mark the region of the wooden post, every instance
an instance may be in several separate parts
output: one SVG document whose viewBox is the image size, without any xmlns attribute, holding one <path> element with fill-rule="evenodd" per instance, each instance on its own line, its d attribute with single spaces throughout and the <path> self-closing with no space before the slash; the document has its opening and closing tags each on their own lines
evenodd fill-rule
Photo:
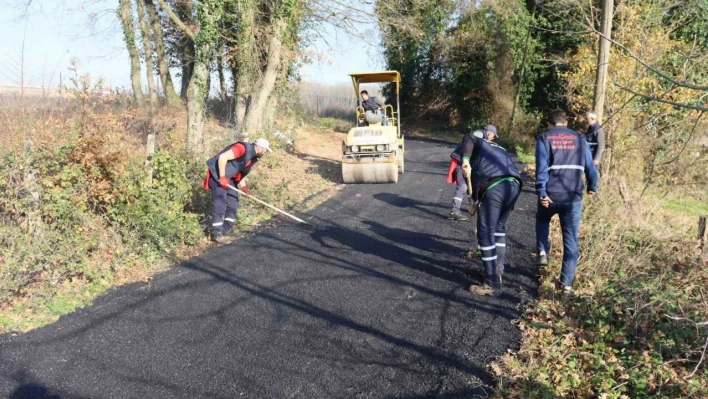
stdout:
<svg viewBox="0 0 708 399">
<path fill-rule="evenodd" d="M 596 75 L 593 104 L 593 109 L 597 116 L 598 123 L 602 123 L 604 110 L 605 91 L 607 79 L 607 72 L 609 64 L 610 54 L 610 48 L 611 44 L 608 38 L 611 38 L 613 12 L 614 4 L 614 0 L 603 0 L 601 30 L 603 35 L 600 39 L 597 61 Z"/>
<path fill-rule="evenodd" d="M 28 205 L 27 214 L 27 232 L 33 235 L 38 234 L 41 226 L 41 220 L 40 199 L 39 184 L 36 176 L 34 172 L 33 151 L 33 142 L 27 139 L 24 143 L 25 160 L 23 181 L 25 189 L 33 199 Z"/>
<path fill-rule="evenodd" d="M 700 242 L 700 247 L 704 256 L 708 253 L 708 239 L 707 216 L 700 216 L 698 226 L 698 238 Z"/>
<path fill-rule="evenodd" d="M 150 134 L 147 136 L 146 153 L 146 169 L 147 181 L 148 185 L 152 186 L 153 176 L 152 157 L 155 151 L 156 142 L 156 138 L 155 134 Z"/>
</svg>

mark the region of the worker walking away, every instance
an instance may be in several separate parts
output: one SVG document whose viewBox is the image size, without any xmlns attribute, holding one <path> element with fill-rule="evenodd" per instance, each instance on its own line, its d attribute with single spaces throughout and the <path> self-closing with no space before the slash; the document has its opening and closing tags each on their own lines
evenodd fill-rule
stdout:
<svg viewBox="0 0 708 399">
<path fill-rule="evenodd" d="M 603 155 L 605 148 L 605 131 L 597 119 L 597 114 L 591 111 L 586 113 L 585 117 L 588 124 L 588 128 L 585 137 L 590 149 L 594 165 L 599 172 Z"/>
<path fill-rule="evenodd" d="M 585 188 L 582 174 L 585 174 L 587 181 L 587 191 L 590 196 L 594 195 L 598 187 L 598 176 L 591 153 L 590 147 L 583 136 L 567 127 L 567 116 L 563 110 L 554 110 L 550 115 L 548 120 L 549 130 L 536 138 L 536 181 L 535 186 L 539 199 L 536 216 L 536 233 L 539 265 L 548 265 L 549 237 L 549 223 L 554 214 L 559 215 L 563 238 L 563 259 L 559 288 L 566 294 L 572 294 L 572 287 L 575 276 L 578 259 L 578 236 L 583 207 L 582 201 Z"/>
<path fill-rule="evenodd" d="M 213 242 L 223 243 L 228 241 L 228 237 L 233 231 L 235 225 L 236 215 L 239 205 L 239 193 L 228 188 L 229 185 L 237 187 L 242 191 L 248 194 L 250 193 L 246 185 L 246 177 L 260 158 L 267 152 L 272 152 L 268 141 L 261 137 L 253 143 L 239 142 L 229 145 L 207 161 L 207 170 L 203 188 L 211 190 L 212 203 L 211 228 L 211 238 Z"/>
<path fill-rule="evenodd" d="M 461 170 L 462 146 L 462 141 L 449 156 L 451 157 L 447 178 L 447 183 L 456 184 L 456 190 L 453 199 L 451 211 L 448 218 L 451 220 L 462 221 L 468 220 L 468 217 L 462 214 L 461 207 L 463 200 L 467 194 L 467 184 L 466 179 Z M 481 138 L 486 138 L 490 141 L 497 137 L 497 131 L 495 125 L 488 125 L 483 129 L 476 129 L 471 134 L 476 137 Z"/>
<path fill-rule="evenodd" d="M 470 291 L 479 295 L 499 296 L 502 292 L 502 279 L 506 250 L 506 224 L 508 217 L 520 194 L 522 181 L 513 159 L 504 148 L 493 142 L 469 134 L 464 137 L 462 144 L 462 170 L 465 177 L 470 176 L 473 189 L 473 200 L 480 202 L 477 217 L 477 235 L 485 271 L 485 282 L 481 285 L 471 285 Z"/>
</svg>

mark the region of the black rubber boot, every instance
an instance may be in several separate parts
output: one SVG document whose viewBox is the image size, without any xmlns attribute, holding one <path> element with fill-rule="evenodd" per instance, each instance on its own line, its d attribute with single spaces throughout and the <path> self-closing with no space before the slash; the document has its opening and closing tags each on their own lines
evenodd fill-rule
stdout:
<svg viewBox="0 0 708 399">
<path fill-rule="evenodd" d="M 228 243 L 230 240 L 227 236 L 220 232 L 218 233 L 212 233 L 211 238 L 212 241 L 221 244 Z"/>
<path fill-rule="evenodd" d="M 493 287 L 487 283 L 482 284 L 484 285 L 473 285 L 469 287 L 470 292 L 474 293 L 481 296 L 490 296 L 497 297 L 502 294 L 502 290 L 501 286 L 497 287 Z"/>
<path fill-rule="evenodd" d="M 458 221 L 463 221 L 468 220 L 468 217 L 454 212 L 450 212 L 448 219 Z"/>
</svg>

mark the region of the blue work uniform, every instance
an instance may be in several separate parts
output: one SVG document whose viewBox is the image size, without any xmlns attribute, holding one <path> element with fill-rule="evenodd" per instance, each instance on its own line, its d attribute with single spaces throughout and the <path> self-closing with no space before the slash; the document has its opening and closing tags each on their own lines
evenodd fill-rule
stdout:
<svg viewBox="0 0 708 399">
<path fill-rule="evenodd" d="M 586 175 L 588 191 L 596 192 L 598 187 L 598 174 L 594 165 L 590 148 L 584 136 L 564 126 L 556 126 L 536 138 L 536 180 L 535 187 L 539 198 L 549 197 L 553 202 L 547 208 L 541 206 L 540 201 L 537 206 L 536 223 L 537 248 L 539 252 L 549 252 L 549 223 L 554 214 L 559 215 L 563 238 L 564 251 L 560 283 L 565 286 L 573 286 L 578 259 L 578 238 L 582 209 L 582 201 L 585 188 L 582 174 Z"/>
<path fill-rule="evenodd" d="M 462 147 L 462 158 L 469 160 L 471 168 L 471 181 L 473 188 L 473 199 L 480 202 L 477 218 L 477 237 L 485 270 L 487 284 L 496 288 L 501 287 L 501 278 L 503 274 L 506 249 L 506 223 L 509 215 L 519 197 L 522 183 L 519 172 L 511 155 L 501 146 L 493 142 L 467 134 L 463 140 Z"/>
<path fill-rule="evenodd" d="M 240 142 L 229 145 L 207 161 L 209 172 L 208 186 L 211 191 L 212 203 L 212 233 L 216 234 L 228 232 L 232 229 L 235 223 L 236 214 L 239 206 L 239 199 L 238 192 L 228 189 L 222 188 L 219 183 L 218 159 L 224 153 L 233 149 L 238 144 L 242 144 L 245 148 L 245 152 L 237 158 L 227 162 L 225 170 L 225 176 L 229 178 L 234 187 L 247 175 L 258 160 L 254 144 Z"/>
</svg>

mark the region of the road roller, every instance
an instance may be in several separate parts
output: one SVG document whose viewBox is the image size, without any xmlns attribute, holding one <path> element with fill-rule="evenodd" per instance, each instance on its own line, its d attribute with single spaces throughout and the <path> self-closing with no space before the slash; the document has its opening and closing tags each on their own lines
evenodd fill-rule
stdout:
<svg viewBox="0 0 708 399">
<path fill-rule="evenodd" d="M 345 184 L 358 183 L 397 183 L 398 175 L 404 173 L 404 139 L 400 129 L 400 113 L 399 100 L 400 74 L 396 71 L 373 72 L 350 73 L 357 98 L 356 119 L 356 126 L 349 130 L 346 141 L 342 143 L 342 176 Z M 377 111 L 367 111 L 360 105 L 359 88 L 362 83 L 391 83 L 395 85 L 396 101 L 396 108 L 391 104 L 385 104 L 382 110 Z"/>
</svg>

